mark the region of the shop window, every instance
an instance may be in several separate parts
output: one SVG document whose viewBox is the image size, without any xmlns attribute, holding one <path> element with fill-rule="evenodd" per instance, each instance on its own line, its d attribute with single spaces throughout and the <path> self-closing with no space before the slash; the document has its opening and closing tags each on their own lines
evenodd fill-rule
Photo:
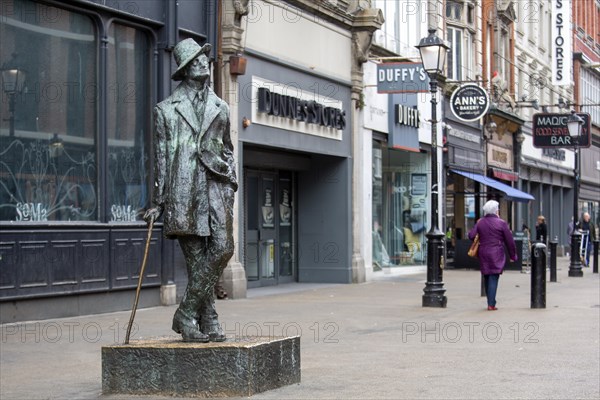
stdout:
<svg viewBox="0 0 600 400">
<path fill-rule="evenodd" d="M 0 65 L 5 73 L 18 70 L 23 84 L 13 88 L 3 79 L 0 107 L 0 221 L 92 221 L 98 219 L 97 156 L 97 102 L 98 98 L 97 75 L 97 32 L 91 19 L 81 14 L 29 1 L 2 1 L 0 21 Z"/>
<path fill-rule="evenodd" d="M 107 204 L 109 220 L 116 222 L 141 220 L 145 209 L 148 205 L 147 188 L 149 165 L 147 143 L 149 136 L 151 118 L 150 105 L 150 70 L 149 72 L 151 46 L 146 34 L 136 29 L 118 24 L 112 24 L 109 30 L 107 65 L 107 126 L 108 148 L 108 200 Z"/>
<path fill-rule="evenodd" d="M 373 260 L 375 265 L 379 267 L 385 267 L 414 264 L 423 264 L 426 260 L 426 239 L 428 207 L 428 178 L 427 169 L 425 164 L 426 158 L 420 154 L 386 149 L 381 143 L 374 141 L 373 146 L 373 171 L 381 171 L 380 176 L 374 175 L 373 180 L 373 229 L 372 233 L 373 247 Z"/>
</svg>

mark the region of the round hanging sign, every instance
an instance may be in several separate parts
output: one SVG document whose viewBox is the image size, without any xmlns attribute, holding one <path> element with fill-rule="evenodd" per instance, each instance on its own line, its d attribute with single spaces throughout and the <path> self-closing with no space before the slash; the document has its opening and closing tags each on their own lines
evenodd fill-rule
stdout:
<svg viewBox="0 0 600 400">
<path fill-rule="evenodd" d="M 489 97 L 486 91 L 477 84 L 465 84 L 456 89 L 452 95 L 450 101 L 450 106 L 453 113 L 459 120 L 469 122 L 476 121 L 486 114 L 490 105 Z"/>
</svg>

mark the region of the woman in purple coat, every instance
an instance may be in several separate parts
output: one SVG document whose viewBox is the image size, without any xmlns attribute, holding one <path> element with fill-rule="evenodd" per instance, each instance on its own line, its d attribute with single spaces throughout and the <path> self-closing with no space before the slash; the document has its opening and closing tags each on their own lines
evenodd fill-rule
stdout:
<svg viewBox="0 0 600 400">
<path fill-rule="evenodd" d="M 511 262 L 518 260 L 515 243 L 507 223 L 499 217 L 499 202 L 490 199 L 483 207 L 484 217 L 480 219 L 468 234 L 469 239 L 473 240 L 478 233 L 480 244 L 478 254 L 481 272 L 484 277 L 484 281 L 487 297 L 488 310 L 497 310 L 496 305 L 496 293 L 500 274 L 502 273 L 505 265 L 505 246 L 507 247 Z"/>
</svg>

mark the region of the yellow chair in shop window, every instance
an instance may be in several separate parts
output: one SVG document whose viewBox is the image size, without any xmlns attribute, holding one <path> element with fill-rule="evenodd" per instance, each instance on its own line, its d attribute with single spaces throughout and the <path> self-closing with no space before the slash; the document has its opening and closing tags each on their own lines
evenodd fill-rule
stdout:
<svg viewBox="0 0 600 400">
<path fill-rule="evenodd" d="M 413 259 L 415 262 L 419 262 L 423 261 L 422 253 L 422 249 L 420 239 L 421 241 L 420 235 L 412 232 L 408 227 L 403 228 L 404 232 L 404 237 L 406 246 L 409 252 L 413 255 Z"/>
</svg>

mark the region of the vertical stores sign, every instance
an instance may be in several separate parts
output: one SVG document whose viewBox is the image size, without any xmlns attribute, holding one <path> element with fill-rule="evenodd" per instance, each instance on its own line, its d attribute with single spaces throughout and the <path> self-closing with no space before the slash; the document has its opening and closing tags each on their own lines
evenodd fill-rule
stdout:
<svg viewBox="0 0 600 400">
<path fill-rule="evenodd" d="M 552 84 L 562 86 L 571 84 L 572 53 L 571 26 L 571 0 L 554 0 L 552 3 Z"/>
</svg>

